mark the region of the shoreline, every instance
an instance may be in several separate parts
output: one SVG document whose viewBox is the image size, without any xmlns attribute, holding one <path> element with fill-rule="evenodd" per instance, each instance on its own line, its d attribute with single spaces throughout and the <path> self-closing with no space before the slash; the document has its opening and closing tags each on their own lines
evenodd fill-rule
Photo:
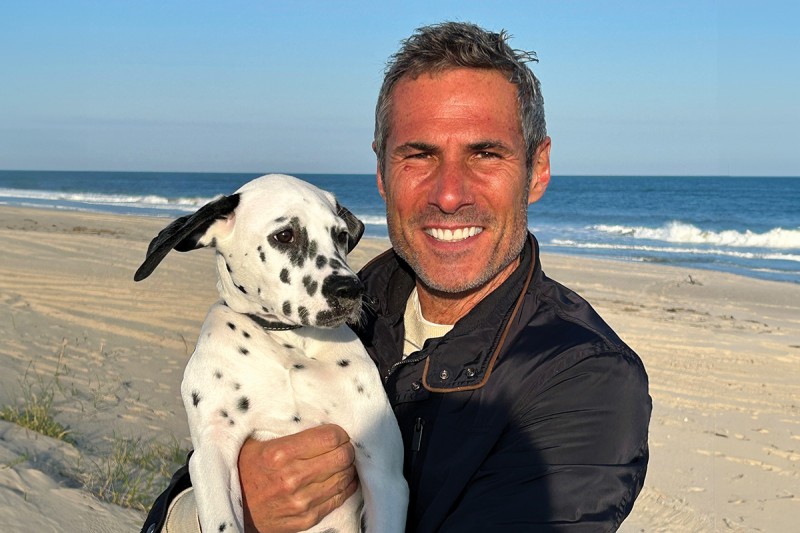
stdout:
<svg viewBox="0 0 800 533">
<path fill-rule="evenodd" d="M 54 442 L 0 421 L 0 529 L 18 525 L 41 531 L 67 530 L 77 523 L 101 531 L 131 531 L 142 517 L 140 513 L 96 501 L 61 473 L 78 452 L 95 461 L 108 456 L 107 444 L 115 437 L 151 439 L 172 436 L 184 447 L 190 446 L 179 390 L 183 369 L 208 306 L 216 300 L 215 273 L 210 250 L 170 254 L 149 279 L 134 284 L 132 277 L 152 237 L 169 222 L 169 218 L 4 206 L 0 208 L 0 365 L 0 407 L 20 400 L 20 381 L 26 377 L 58 374 L 64 392 L 55 398 L 56 418 L 73 429 L 77 446 Z M 541 258 L 546 274 L 582 294 L 642 358 L 649 374 L 654 407 L 650 430 L 651 461 L 644 490 L 621 531 L 712 531 L 716 529 L 789 531 L 800 504 L 800 404 L 797 393 L 800 358 L 800 283 L 761 280 L 717 271 L 544 252 Z M 364 238 L 349 257 L 356 268 L 390 246 L 388 240 Z"/>
</svg>

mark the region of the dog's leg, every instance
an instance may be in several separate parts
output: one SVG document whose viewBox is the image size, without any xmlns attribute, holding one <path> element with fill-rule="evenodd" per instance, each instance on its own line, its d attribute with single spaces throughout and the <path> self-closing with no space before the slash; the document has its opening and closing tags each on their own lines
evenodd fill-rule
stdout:
<svg viewBox="0 0 800 533">
<path fill-rule="evenodd" d="M 230 439 L 208 438 L 199 442 L 190 460 L 189 468 L 195 494 L 202 531 L 244 532 L 240 482 L 238 474 L 238 456 L 241 444 Z"/>
<path fill-rule="evenodd" d="M 367 533 L 402 533 L 405 529 L 406 513 L 408 498 L 408 487 L 402 472 L 403 451 L 399 431 L 390 410 L 381 421 L 377 421 L 364 438 L 354 443 L 356 451 L 356 464 L 364 500 L 364 518 Z"/>
</svg>

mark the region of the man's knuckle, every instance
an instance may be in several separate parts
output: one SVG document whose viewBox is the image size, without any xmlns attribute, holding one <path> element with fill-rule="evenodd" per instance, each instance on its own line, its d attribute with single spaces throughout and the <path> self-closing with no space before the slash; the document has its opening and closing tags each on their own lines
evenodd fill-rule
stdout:
<svg viewBox="0 0 800 533">
<path fill-rule="evenodd" d="M 281 447 L 273 446 L 265 449 L 262 456 L 264 463 L 275 468 L 282 468 L 288 461 L 288 455 Z"/>
<path fill-rule="evenodd" d="M 296 497 L 289 498 L 286 504 L 286 509 L 288 513 L 295 516 L 302 517 L 308 513 L 311 507 L 309 499 L 304 497 L 298 496 L 294 496 Z"/>
</svg>

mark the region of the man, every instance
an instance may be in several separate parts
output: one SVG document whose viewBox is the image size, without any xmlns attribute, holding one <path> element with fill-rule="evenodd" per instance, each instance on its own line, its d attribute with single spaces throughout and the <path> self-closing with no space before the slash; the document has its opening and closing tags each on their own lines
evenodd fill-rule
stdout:
<svg viewBox="0 0 800 533">
<path fill-rule="evenodd" d="M 447 23 L 419 29 L 390 61 L 377 104 L 374 148 L 378 161 L 378 188 L 387 205 L 387 220 L 393 249 L 370 262 L 361 272 L 371 303 L 357 331 L 380 370 L 404 438 L 406 475 L 411 491 L 407 531 L 412 532 L 611 531 L 628 515 L 643 484 L 648 459 L 647 434 L 651 406 L 643 364 L 581 297 L 543 275 L 536 240 L 527 231 L 527 206 L 541 198 L 550 180 L 550 153 L 539 83 L 525 63 L 531 56 L 510 49 L 503 34 L 489 33 L 471 24 Z M 247 441 L 238 459 L 248 526 L 254 531 L 296 531 L 310 528 L 356 490 L 352 445 L 338 426 L 324 426 L 270 442 Z M 180 471 L 153 508 L 145 528 L 163 523 L 167 508 L 172 514 L 167 531 L 180 531 L 183 523 L 197 526 L 188 476 Z"/>
</svg>

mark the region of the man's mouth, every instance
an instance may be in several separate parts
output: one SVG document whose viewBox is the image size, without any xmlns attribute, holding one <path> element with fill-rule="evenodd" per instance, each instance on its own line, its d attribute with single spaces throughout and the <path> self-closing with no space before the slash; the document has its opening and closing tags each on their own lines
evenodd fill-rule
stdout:
<svg viewBox="0 0 800 533">
<path fill-rule="evenodd" d="M 437 240 L 447 242 L 457 242 L 475 236 L 484 230 L 480 227 L 473 226 L 468 227 L 453 229 L 431 228 L 427 228 L 423 231 Z"/>
</svg>

